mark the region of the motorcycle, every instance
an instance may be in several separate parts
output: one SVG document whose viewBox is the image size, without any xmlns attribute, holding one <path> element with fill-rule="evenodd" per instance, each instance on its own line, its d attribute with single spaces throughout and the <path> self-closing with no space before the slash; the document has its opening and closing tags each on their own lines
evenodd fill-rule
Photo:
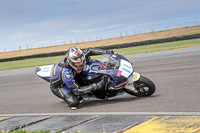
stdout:
<svg viewBox="0 0 200 133">
<path fill-rule="evenodd" d="M 155 93 L 156 88 L 154 83 L 149 79 L 145 77 L 134 71 L 133 64 L 126 58 L 122 55 L 114 54 L 102 54 L 104 55 L 104 59 L 98 60 L 88 60 L 84 68 L 79 75 L 74 76 L 77 83 L 82 86 L 86 85 L 90 85 L 90 84 L 99 82 L 104 76 L 105 85 L 104 89 L 91 92 L 82 95 L 83 98 L 93 97 L 106 100 L 110 97 L 114 97 L 120 94 L 128 93 L 129 94 L 134 96 L 143 97 L 150 96 Z M 52 68 L 55 64 L 51 65 L 48 65 L 37 67 L 35 72 L 35 74 L 48 82 L 50 81 L 50 75 Z"/>
</svg>

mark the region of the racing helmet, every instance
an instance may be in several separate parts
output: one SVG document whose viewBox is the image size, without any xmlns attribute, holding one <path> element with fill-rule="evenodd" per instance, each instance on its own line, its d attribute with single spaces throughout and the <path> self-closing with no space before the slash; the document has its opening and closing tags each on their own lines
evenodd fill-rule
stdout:
<svg viewBox="0 0 200 133">
<path fill-rule="evenodd" d="M 85 65 L 86 61 L 84 53 L 81 49 L 74 47 L 70 47 L 67 54 L 67 60 L 70 66 L 77 71 L 79 70 L 83 70 Z"/>
</svg>

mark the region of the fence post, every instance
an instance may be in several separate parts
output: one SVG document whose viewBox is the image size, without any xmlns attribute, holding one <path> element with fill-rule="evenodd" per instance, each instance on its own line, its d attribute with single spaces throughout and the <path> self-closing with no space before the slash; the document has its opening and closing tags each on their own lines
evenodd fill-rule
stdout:
<svg viewBox="0 0 200 133">
<path fill-rule="evenodd" d="M 121 31 L 120 33 L 120 37 L 123 38 Z"/>
</svg>

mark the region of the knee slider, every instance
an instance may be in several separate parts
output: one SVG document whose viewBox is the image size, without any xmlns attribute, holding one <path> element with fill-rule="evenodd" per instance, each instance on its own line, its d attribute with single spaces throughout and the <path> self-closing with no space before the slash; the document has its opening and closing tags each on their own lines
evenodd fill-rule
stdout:
<svg viewBox="0 0 200 133">
<path fill-rule="evenodd" d="M 70 92 L 66 94 L 65 93 L 63 100 L 64 98 L 64 100 L 69 106 L 70 107 L 78 107 L 79 105 L 79 101 L 77 97 L 71 92 Z"/>
<path fill-rule="evenodd" d="M 58 88 L 53 88 L 55 87 L 50 86 L 50 88 L 54 95 L 55 95 L 60 98 L 62 98 L 62 95 L 60 93 Z"/>
</svg>

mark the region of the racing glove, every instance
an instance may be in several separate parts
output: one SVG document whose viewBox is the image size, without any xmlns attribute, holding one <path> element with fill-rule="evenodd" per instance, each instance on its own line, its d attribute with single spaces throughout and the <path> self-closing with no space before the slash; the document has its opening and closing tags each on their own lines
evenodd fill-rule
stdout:
<svg viewBox="0 0 200 133">
<path fill-rule="evenodd" d="M 104 89 L 105 85 L 104 77 L 102 77 L 100 82 L 91 84 L 92 85 L 84 86 L 78 86 L 77 84 L 70 88 L 74 94 L 78 96 L 79 95 L 85 94 L 96 91 L 102 89 Z"/>
<path fill-rule="evenodd" d="M 112 50 L 105 50 L 105 53 L 112 54 L 114 54 L 114 51 Z"/>
</svg>

